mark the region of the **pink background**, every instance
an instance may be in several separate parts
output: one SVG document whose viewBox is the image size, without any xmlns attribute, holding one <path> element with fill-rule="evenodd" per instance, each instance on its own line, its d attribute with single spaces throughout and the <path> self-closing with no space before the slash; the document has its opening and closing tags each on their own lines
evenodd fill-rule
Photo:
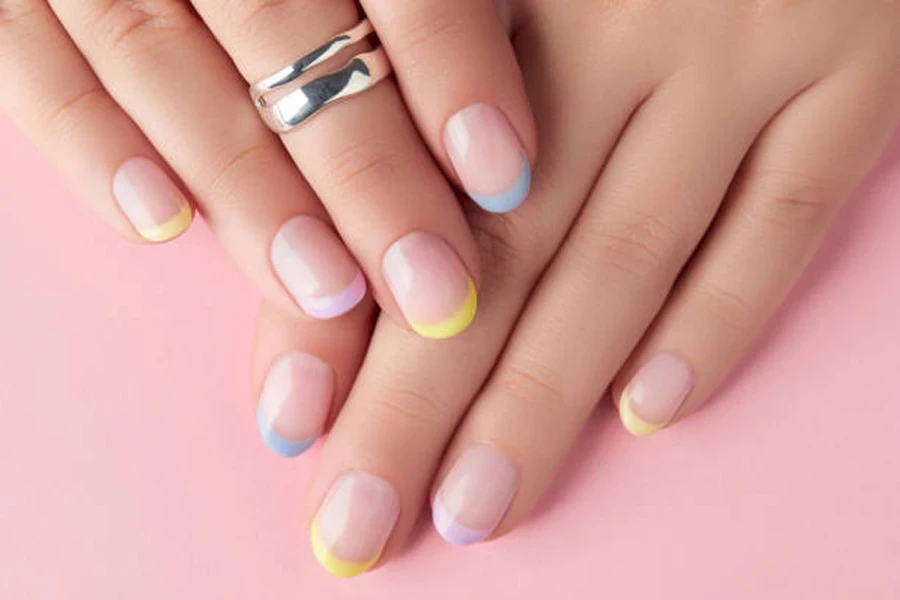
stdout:
<svg viewBox="0 0 900 600">
<path fill-rule="evenodd" d="M 900 141 L 840 220 L 818 260 L 770 332 L 709 409 L 673 431 L 642 442 L 626 437 L 607 406 L 598 411 L 568 468 L 535 517 L 519 532 L 497 543 L 464 550 L 447 547 L 425 524 L 405 555 L 378 572 L 350 581 L 333 580 L 315 565 L 297 507 L 316 456 L 289 462 L 271 457 L 258 440 L 248 394 L 248 357 L 256 300 L 251 286 L 238 275 L 202 224 L 173 246 L 151 249 L 123 243 L 80 206 L 13 129 L 0 120 L 0 482 L 0 598 L 37 600 L 319 598 L 421 599 L 500 598 L 759 599 L 900 599 L 900 201 Z"/>
</svg>

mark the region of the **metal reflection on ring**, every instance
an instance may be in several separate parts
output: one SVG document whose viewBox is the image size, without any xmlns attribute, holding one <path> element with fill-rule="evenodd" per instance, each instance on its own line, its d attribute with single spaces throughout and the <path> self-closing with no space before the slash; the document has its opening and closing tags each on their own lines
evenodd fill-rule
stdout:
<svg viewBox="0 0 900 600">
<path fill-rule="evenodd" d="M 310 53 L 298 59 L 288 66 L 251 86 L 250 93 L 253 101 L 264 121 L 273 131 L 284 133 L 300 125 L 329 105 L 367 90 L 388 76 L 392 70 L 384 49 L 380 48 L 354 56 L 340 70 L 329 73 L 302 83 L 297 81 L 316 66 L 322 65 L 345 49 L 363 40 L 374 31 L 367 18 L 352 29 L 340 34 Z"/>
</svg>

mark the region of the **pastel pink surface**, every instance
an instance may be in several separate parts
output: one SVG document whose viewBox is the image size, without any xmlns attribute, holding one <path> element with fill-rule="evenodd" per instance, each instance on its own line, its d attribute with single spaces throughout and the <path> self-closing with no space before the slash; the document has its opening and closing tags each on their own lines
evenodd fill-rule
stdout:
<svg viewBox="0 0 900 600">
<path fill-rule="evenodd" d="M 270 455 L 257 436 L 247 374 L 255 295 L 200 223 L 184 238 L 168 247 L 137 247 L 120 241 L 75 201 L 9 124 L 0 120 L 0 333 L 0 598 L 42 600 L 317 598 L 383 600 L 476 598 L 783 599 L 884 599 L 900 597 L 900 160 L 900 141 L 841 218 L 813 267 L 768 334 L 707 410 L 672 431 L 640 441 L 624 433 L 608 403 L 597 413 L 555 489 L 524 529 L 496 543 L 468 549 L 451 548 L 432 531 L 427 516 L 408 551 L 388 567 L 353 581 L 334 580 L 312 558 L 298 507 L 317 452 L 290 463 Z"/>
</svg>

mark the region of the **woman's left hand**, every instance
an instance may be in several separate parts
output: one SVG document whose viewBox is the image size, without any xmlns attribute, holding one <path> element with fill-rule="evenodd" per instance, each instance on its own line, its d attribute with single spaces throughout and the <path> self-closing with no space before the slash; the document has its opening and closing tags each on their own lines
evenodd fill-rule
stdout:
<svg viewBox="0 0 900 600">
<path fill-rule="evenodd" d="M 476 323 L 462 337 L 439 344 L 418 338 L 381 318 L 357 378 L 368 337 L 368 319 L 359 317 L 336 338 L 264 308 L 259 325 L 255 375 L 262 391 L 260 411 L 272 412 L 275 425 L 287 431 L 316 411 L 335 413 L 349 394 L 325 446 L 308 498 L 314 551 L 325 568 L 338 575 L 357 575 L 402 546 L 430 491 L 435 525 L 448 542 L 464 545 L 509 532 L 521 522 L 547 487 L 603 392 L 611 385 L 625 426 L 635 434 L 650 434 L 691 414 L 706 400 L 801 273 L 837 211 L 879 155 L 897 123 L 900 104 L 900 4 L 875 0 L 668 2 L 570 0 L 565 6 L 546 0 L 510 1 L 517 50 L 538 122 L 543 153 L 529 202 L 510 215 L 469 215 L 483 256 L 481 307 Z"/>
</svg>

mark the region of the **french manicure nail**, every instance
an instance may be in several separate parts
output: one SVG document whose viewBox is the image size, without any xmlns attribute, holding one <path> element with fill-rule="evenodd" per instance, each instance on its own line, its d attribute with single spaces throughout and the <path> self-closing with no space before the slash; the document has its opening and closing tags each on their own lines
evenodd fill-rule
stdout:
<svg viewBox="0 0 900 600">
<path fill-rule="evenodd" d="M 432 507 L 432 517 L 435 528 L 446 541 L 459 546 L 470 545 L 487 539 L 503 519 L 518 489 L 519 476 L 517 468 L 507 456 L 492 446 L 478 445 L 471 448 L 457 460 L 445 478 L 434 499 Z"/>
<path fill-rule="evenodd" d="M 297 352 L 280 357 L 270 368 L 261 393 L 257 411 L 257 421 L 260 433 L 267 446 L 278 455 L 285 457 L 295 457 L 307 450 L 322 433 L 333 399 L 335 383 L 333 369 L 321 360 L 308 354 Z"/>
<path fill-rule="evenodd" d="M 501 213 L 512 211 L 523 203 L 529 193 L 531 185 L 531 171 L 529 162 L 516 133 L 503 113 L 494 106 L 487 104 L 475 104 L 464 109 L 450 118 L 445 128 L 445 146 L 455 170 L 469 196 L 484 209 L 490 212 Z"/>
<path fill-rule="evenodd" d="M 413 330 L 423 337 L 434 339 L 444 339 L 458 335 L 471 324 L 477 310 L 477 297 L 473 281 L 455 252 L 442 239 L 430 234 L 418 232 L 408 235 L 393 244 L 386 253 L 383 262 L 384 276 L 400 308 Z"/>
<path fill-rule="evenodd" d="M 336 480 L 313 521 L 311 532 L 311 544 L 318 562 L 331 574 L 341 577 L 351 577 L 364 573 L 378 561 L 398 519 L 400 508 L 399 494 L 393 486 L 383 479 L 363 471 L 353 471 L 344 474 Z"/>
<path fill-rule="evenodd" d="M 181 190 L 162 168 L 150 159 L 136 156 L 124 162 L 114 174 L 112 183 L 113 195 L 121 210 L 144 239 L 153 242 L 165 242 L 175 238 L 186 230 L 192 222 L 193 214 L 190 204 Z"/>
<path fill-rule="evenodd" d="M 331 319 L 347 313 L 365 297 L 366 291 L 365 277 L 331 228 L 320 219 L 306 216 L 298 216 L 285 223 L 275 236 L 271 249 L 271 259 L 275 272 L 299 305 L 310 316 L 317 319 Z"/>
<path fill-rule="evenodd" d="M 619 405 L 620 418 L 628 431 L 637 436 L 648 436 L 664 428 L 670 423 L 694 387 L 694 375 L 691 366 L 678 356 L 668 353 L 659 353 L 640 368 L 626 387 L 620 398 Z"/>
</svg>

